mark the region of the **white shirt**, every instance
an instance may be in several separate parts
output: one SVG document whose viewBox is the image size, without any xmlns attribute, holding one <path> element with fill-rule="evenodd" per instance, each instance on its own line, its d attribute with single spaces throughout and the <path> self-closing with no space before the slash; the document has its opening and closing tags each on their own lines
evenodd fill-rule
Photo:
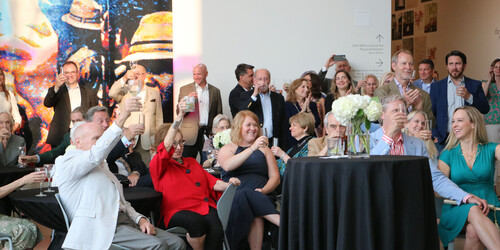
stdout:
<svg viewBox="0 0 500 250">
<path fill-rule="evenodd" d="M 447 132 L 451 132 L 452 120 L 453 114 L 456 108 L 463 106 L 464 106 L 464 99 L 456 94 L 457 87 L 450 77 L 451 76 L 448 76 L 447 86 L 447 90 L 448 112 L 448 128 Z M 473 98 L 472 94 L 471 96 L 470 94 L 470 98 L 466 101 L 470 104 L 472 104 Z M 464 85 L 465 83 L 464 82 L 465 78 L 463 76 L 462 78 L 459 85 Z"/>
<path fill-rule="evenodd" d="M 71 109 L 69 110 L 73 111 L 76 108 L 80 106 L 81 106 L 81 93 L 78 83 L 74 88 L 70 88 L 69 85 L 66 84 L 66 88 L 67 86 L 69 96 Z"/>
<path fill-rule="evenodd" d="M 273 138 L 273 125 L 272 108 L 272 104 L 270 96 L 270 92 L 269 92 L 265 94 L 259 93 L 260 98 L 263 115 L 264 122 L 263 123 L 263 132 L 267 130 L 267 137 L 271 138 L 272 136 Z M 255 101 L 257 101 L 255 97 L 251 96 L 251 98 Z"/>
<path fill-rule="evenodd" d="M 208 124 L 209 101 L 209 96 L 208 83 L 206 84 L 204 88 L 202 88 L 197 84 L 195 82 L 195 87 L 198 99 L 199 109 L 199 120 L 200 126 L 204 126 Z"/>
</svg>

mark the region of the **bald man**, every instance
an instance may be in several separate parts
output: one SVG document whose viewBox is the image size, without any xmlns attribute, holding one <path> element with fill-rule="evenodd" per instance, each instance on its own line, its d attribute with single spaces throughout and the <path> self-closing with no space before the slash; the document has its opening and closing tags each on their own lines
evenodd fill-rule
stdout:
<svg viewBox="0 0 500 250">
<path fill-rule="evenodd" d="M 215 116 L 222 113 L 222 105 L 220 90 L 207 82 L 208 71 L 206 65 L 202 64 L 199 64 L 193 67 L 193 82 L 181 87 L 179 92 L 178 101 L 179 101 L 188 96 L 197 96 L 196 109 L 194 112 L 187 113 L 182 124 L 180 129 L 186 141 L 183 153 L 183 157 L 196 157 L 199 152 L 201 159 L 201 163 L 205 160 L 201 153 L 204 142 L 204 135 L 209 136 L 212 130 L 213 120 Z"/>
<path fill-rule="evenodd" d="M 136 212 L 124 198 L 123 193 L 123 187 L 113 174 L 105 167 L 104 160 L 120 139 L 125 121 L 132 112 L 139 111 L 142 106 L 137 97 L 130 97 L 120 108 L 120 113 L 114 123 L 105 132 L 99 124 L 88 122 L 76 128 L 73 135 L 73 143 L 76 148 L 67 152 L 56 159 L 56 166 L 55 177 L 58 181 L 59 193 L 71 224 L 63 244 L 64 249 L 107 249 L 114 243 L 130 249 L 185 249 L 185 245 L 182 239 L 165 231 L 156 228 L 142 215 Z"/>
</svg>

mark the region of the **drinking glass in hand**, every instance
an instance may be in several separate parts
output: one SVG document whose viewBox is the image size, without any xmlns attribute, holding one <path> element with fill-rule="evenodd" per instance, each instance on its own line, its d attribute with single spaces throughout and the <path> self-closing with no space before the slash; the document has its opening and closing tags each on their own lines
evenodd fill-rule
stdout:
<svg viewBox="0 0 500 250">
<path fill-rule="evenodd" d="M 26 154 L 26 150 L 25 146 L 20 146 L 22 147 L 18 147 L 18 156 L 25 156 Z M 26 166 L 25 164 L 19 163 L 18 162 L 18 167 L 21 168 L 25 168 Z"/>
<path fill-rule="evenodd" d="M 139 115 L 139 119 L 138 124 L 143 125 L 145 125 L 145 114 L 141 113 Z"/>
<path fill-rule="evenodd" d="M 55 192 L 55 190 L 51 189 L 51 180 L 54 174 L 54 171 L 53 164 L 44 164 L 44 167 L 46 175 L 48 179 L 48 189 L 44 191 L 47 192 Z"/>
<path fill-rule="evenodd" d="M 40 193 L 34 196 L 39 197 L 43 197 L 48 196 L 44 194 L 42 190 L 43 181 L 41 182 L 40 183 Z M 45 168 L 41 167 L 37 168 L 35 168 L 35 172 L 44 172 L 46 171 Z"/>
<path fill-rule="evenodd" d="M 129 87 L 129 91 L 127 91 L 131 94 L 129 95 L 136 96 L 138 95 L 140 91 L 139 80 L 129 80 L 128 83 Z"/>
</svg>

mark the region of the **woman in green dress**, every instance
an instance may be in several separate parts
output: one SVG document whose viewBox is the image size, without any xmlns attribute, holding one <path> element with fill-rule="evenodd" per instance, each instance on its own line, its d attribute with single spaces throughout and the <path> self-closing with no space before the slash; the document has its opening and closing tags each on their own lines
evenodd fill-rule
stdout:
<svg viewBox="0 0 500 250">
<path fill-rule="evenodd" d="M 38 229 L 35 224 L 25 219 L 11 217 L 0 213 L 0 232 L 8 235 L 12 238 L 13 244 L 13 249 L 23 249 L 32 248 L 44 238 Z M 6 185 L 0 187 L 0 198 L 2 198 L 19 188 L 27 184 L 43 182 L 46 178 L 45 172 L 33 172 Z M 0 242 L 0 250 L 4 247 L 8 248 L 8 243 L 4 242 Z"/>
<path fill-rule="evenodd" d="M 484 122 L 481 114 L 476 108 L 469 106 L 464 106 L 456 109 L 453 115 L 451 132 L 448 137 L 446 146 L 439 158 L 438 168 L 461 188 L 465 191 L 486 200 L 490 204 L 500 208 L 500 203 L 494 189 L 494 165 L 495 159 L 500 160 L 500 146 L 496 143 L 488 143 Z M 495 214 L 493 210 L 472 204 L 464 204 L 458 206 L 443 204 L 440 222 L 438 228 L 440 237 L 445 248 L 463 229 L 466 234 L 464 249 L 484 249 L 484 245 L 489 249 L 500 249 L 500 234 L 493 221 L 500 220 L 500 214 Z"/>
</svg>

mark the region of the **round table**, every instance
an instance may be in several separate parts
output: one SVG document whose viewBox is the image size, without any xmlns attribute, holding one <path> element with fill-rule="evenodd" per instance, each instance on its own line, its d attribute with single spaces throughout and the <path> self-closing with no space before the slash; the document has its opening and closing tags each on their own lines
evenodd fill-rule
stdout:
<svg viewBox="0 0 500 250">
<path fill-rule="evenodd" d="M 61 246 L 64 239 L 65 232 L 67 231 L 63 215 L 58 203 L 54 195 L 58 191 L 57 188 L 53 188 L 56 192 L 50 193 L 43 192 L 48 196 L 42 197 L 36 197 L 35 195 L 39 193 L 40 189 L 19 190 L 10 194 L 9 197 L 13 205 L 17 208 L 25 215 L 31 219 L 49 228 L 56 230 L 56 237 L 49 248 L 50 249 L 56 249 Z M 127 200 L 136 211 L 146 216 L 148 216 L 153 210 L 159 210 L 162 194 L 151 188 L 141 187 L 123 188 L 125 200 Z M 43 189 L 45 192 L 46 188 Z"/>
<path fill-rule="evenodd" d="M 4 167 L 0 167 L 0 187 L 8 184 L 34 171 L 34 168 L 29 167 L 23 168 L 19 168 L 16 166 L 8 166 Z M 9 200 L 8 197 L 3 197 L 5 198 L 0 199 L 0 214 L 3 214 L 10 215 L 13 208 L 12 205 Z"/>
<path fill-rule="evenodd" d="M 370 159 L 323 159 L 315 157 L 293 158 L 289 161 L 284 175 L 279 242 L 279 249 L 439 249 L 432 180 L 427 158 L 411 156 L 371 156 Z"/>
</svg>

